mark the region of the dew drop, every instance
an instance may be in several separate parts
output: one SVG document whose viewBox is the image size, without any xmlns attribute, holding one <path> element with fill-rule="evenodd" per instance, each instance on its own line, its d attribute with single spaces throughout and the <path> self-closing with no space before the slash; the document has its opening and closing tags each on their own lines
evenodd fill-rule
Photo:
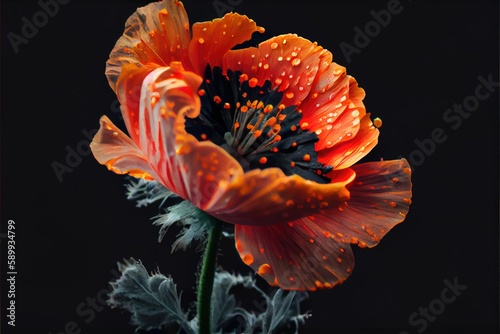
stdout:
<svg viewBox="0 0 500 334">
<path fill-rule="evenodd" d="M 272 269 L 270 265 L 266 263 L 259 267 L 258 272 L 259 275 L 263 275 L 270 274 Z"/>
<path fill-rule="evenodd" d="M 250 254 L 245 254 L 242 259 L 245 264 L 250 265 L 254 262 L 254 257 Z"/>
</svg>

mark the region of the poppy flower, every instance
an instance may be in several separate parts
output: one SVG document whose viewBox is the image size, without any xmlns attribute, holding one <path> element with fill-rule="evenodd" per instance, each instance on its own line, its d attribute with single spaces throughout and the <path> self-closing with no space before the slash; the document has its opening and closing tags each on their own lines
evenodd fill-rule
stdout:
<svg viewBox="0 0 500 334">
<path fill-rule="evenodd" d="M 257 46 L 244 48 L 240 45 L 265 30 L 246 16 L 231 12 L 210 22 L 195 23 L 191 28 L 181 1 L 163 0 L 138 9 L 126 22 L 125 30 L 110 54 L 105 71 L 109 84 L 118 96 L 128 136 L 105 116 L 100 119 L 100 128 L 91 145 L 95 158 L 115 173 L 156 180 L 181 197 L 221 221 L 234 224 L 236 247 L 243 261 L 271 284 L 289 290 L 313 290 L 332 287 L 344 281 L 352 272 L 354 261 L 351 244 L 373 248 L 392 227 L 405 219 L 411 200 L 410 167 L 405 159 L 355 164 L 376 145 L 379 131 L 373 124 L 362 101 L 365 94 L 352 76 L 346 74 L 346 69 L 332 61 L 332 54 L 317 44 L 294 34 L 285 34 L 268 39 Z"/>
</svg>

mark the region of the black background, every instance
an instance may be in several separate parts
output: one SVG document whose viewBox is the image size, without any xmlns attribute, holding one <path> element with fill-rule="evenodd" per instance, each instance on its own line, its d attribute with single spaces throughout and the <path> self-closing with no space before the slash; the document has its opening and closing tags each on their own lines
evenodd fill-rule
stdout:
<svg viewBox="0 0 500 334">
<path fill-rule="evenodd" d="M 355 27 L 363 29 L 373 18 L 369 11 L 386 9 L 388 1 L 287 1 L 233 0 L 234 10 L 252 18 L 271 35 L 293 32 L 316 42 L 334 53 L 334 60 L 347 68 L 367 93 L 365 103 L 369 113 L 384 120 L 378 145 L 364 160 L 409 158 L 413 166 L 413 202 L 407 219 L 391 231 L 378 246 L 372 249 L 355 249 L 356 267 L 351 277 L 341 286 L 312 293 L 302 306 L 314 314 L 300 330 L 305 333 L 416 333 L 422 326 L 412 326 L 407 318 L 439 297 L 447 280 L 468 286 L 426 329 L 424 333 L 498 333 L 499 301 L 498 133 L 499 87 L 455 129 L 442 118 L 446 110 L 474 95 L 480 76 L 499 81 L 499 5 L 497 1 L 401 1 L 402 11 L 358 52 L 347 57 L 339 47 L 342 42 L 355 46 Z M 82 333 L 133 333 L 128 313 L 104 307 L 91 318 L 90 313 L 81 316 L 77 311 L 78 305 L 105 292 L 118 260 L 130 257 L 140 258 L 147 268 L 174 276 L 187 307 L 192 297 L 199 254 L 192 250 L 170 254 L 171 233 L 161 244 L 157 242 L 158 229 L 149 219 L 157 213 L 156 207 L 138 209 L 124 197 L 123 177 L 110 173 L 87 152 L 88 140 L 82 132 L 97 129 L 99 116 L 106 114 L 123 129 L 114 95 L 104 76 L 105 62 L 127 19 L 137 7 L 146 5 L 148 1 L 112 1 L 90 2 L 73 0 L 59 8 L 59 12 L 15 53 L 7 33 L 21 34 L 24 16 L 30 20 L 41 8 L 36 2 L 2 1 L 2 9 L 1 212 L 2 234 L 9 219 L 15 220 L 17 262 L 16 301 L 16 329 L 6 325 L 6 239 L 2 239 L 2 333 L 65 333 L 65 325 L 73 321 Z M 184 0 L 192 24 L 220 16 L 212 1 L 199 2 Z M 229 271 L 247 272 L 230 241 L 221 243 L 220 263 Z M 81 162 L 59 180 L 53 169 L 54 161 L 66 164 L 67 147 L 84 152 Z M 428 141 L 435 128 L 441 128 L 447 139 L 426 154 L 418 153 L 417 141 Z"/>
</svg>

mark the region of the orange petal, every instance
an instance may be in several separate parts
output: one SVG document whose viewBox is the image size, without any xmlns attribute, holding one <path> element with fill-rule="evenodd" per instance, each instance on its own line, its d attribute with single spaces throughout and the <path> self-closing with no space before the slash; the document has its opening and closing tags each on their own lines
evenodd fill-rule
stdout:
<svg viewBox="0 0 500 334">
<path fill-rule="evenodd" d="M 336 206 L 349 198 L 349 193 L 344 186 L 354 179 L 354 172 L 347 170 L 342 175 L 338 175 L 330 184 L 321 184 L 304 179 L 297 175 L 287 176 L 278 168 L 269 168 L 262 170 L 252 170 L 244 174 L 237 175 L 224 187 L 224 191 L 220 196 L 214 197 L 213 201 L 204 209 L 210 214 L 224 221 L 238 225 L 264 225 L 293 220 L 315 213 L 324 211 L 327 207 Z"/>
<path fill-rule="evenodd" d="M 155 69 L 147 74 L 146 69 L 139 69 L 120 79 L 117 86 L 124 113 L 129 114 L 137 114 L 137 126 L 132 129 L 137 131 L 137 143 L 158 176 L 158 181 L 181 197 L 190 201 L 199 208 L 204 209 L 212 197 L 220 193 L 221 184 L 227 184 L 234 174 L 243 172 L 238 162 L 234 159 L 221 148 L 208 141 L 200 142 L 193 136 L 187 133 L 184 125 L 186 117 L 197 117 L 200 112 L 200 100 L 197 92 L 202 78 L 192 72 L 185 71 L 180 63 L 175 62 L 169 67 Z M 139 101 L 128 93 L 130 89 L 142 77 Z"/>
<path fill-rule="evenodd" d="M 159 67 L 143 66 L 135 64 L 125 64 L 122 69 L 117 82 L 117 87 L 121 85 L 121 92 L 117 91 L 121 111 L 128 133 L 135 143 L 139 143 L 140 132 L 139 123 L 139 107 L 142 85 L 143 81 L 149 73 Z"/>
<path fill-rule="evenodd" d="M 136 177 L 141 177 L 147 179 L 152 179 L 157 178 L 155 173 L 148 163 L 147 158 L 136 144 L 125 134 L 112 123 L 107 116 L 102 116 L 100 120 L 100 129 L 94 137 L 90 147 L 94 156 L 98 162 L 106 166 L 112 171 L 118 174 L 129 174 Z"/>
<path fill-rule="evenodd" d="M 330 288 L 344 281 L 350 274 L 354 266 L 354 259 L 350 245 L 341 243 L 332 237 L 317 224 L 310 220 L 306 222 L 300 219 L 290 223 L 278 224 L 266 226 L 250 226 L 236 225 L 235 230 L 236 247 L 243 261 L 271 284 L 287 290 L 315 290 L 319 288 Z"/>
<path fill-rule="evenodd" d="M 326 165 L 333 166 L 334 169 L 343 169 L 351 166 L 361 159 L 375 147 L 378 141 L 379 130 L 373 126 L 373 124 L 370 118 L 370 114 L 366 114 L 361 120 L 359 130 L 355 136 L 350 140 L 339 143 L 331 148 L 324 149 L 318 152 L 318 160 Z"/>
<path fill-rule="evenodd" d="M 315 146 L 315 151 L 320 151 L 324 149 L 333 147 L 339 143 L 350 140 L 356 136 L 360 126 L 360 121 L 366 113 L 362 100 L 365 95 L 364 91 L 359 87 L 355 79 L 350 76 L 335 77 L 334 75 L 335 84 L 327 90 L 323 92 L 314 92 L 312 91 L 301 106 L 303 117 L 302 121 L 308 124 L 308 130 L 314 132 L 318 135 L 319 139 Z M 321 76 L 332 74 L 328 71 Z M 340 76 L 344 73 L 339 67 Z"/>
<path fill-rule="evenodd" d="M 331 52 L 325 49 L 321 52 L 319 66 L 317 74 L 311 86 L 311 94 L 318 93 L 322 93 L 328 90 L 332 87 L 339 84 L 346 75 L 346 68 L 334 62 L 333 61 L 333 56 Z"/>
<path fill-rule="evenodd" d="M 279 90 L 284 92 L 283 101 L 284 105 L 297 105 L 306 97 L 310 90 L 313 81 L 318 70 L 320 57 L 324 49 L 317 44 L 293 34 L 287 34 L 274 37 L 259 44 L 258 49 L 254 47 L 229 51 L 224 57 L 223 70 L 240 71 L 251 79 L 256 77 L 258 85 L 263 85 L 266 79 L 271 82 L 273 87 L 279 87 Z"/>
<path fill-rule="evenodd" d="M 386 233 L 396 225 L 404 220 L 411 204 L 411 171 L 408 163 L 405 159 L 397 160 L 363 163 L 351 167 L 356 173 L 356 179 L 346 187 L 352 195 L 349 200 L 336 207 L 329 208 L 323 213 L 319 213 L 313 216 L 311 221 L 319 225 L 335 237 L 337 241 L 356 244 L 362 247 L 374 247 Z M 306 224 L 311 218 L 305 218 Z"/>
<path fill-rule="evenodd" d="M 182 2 L 174 0 L 154 2 L 144 7 L 138 8 L 134 14 L 126 21 L 124 33 L 119 39 L 110 54 L 106 69 L 106 75 L 111 88 L 116 91 L 116 83 L 121 71 L 122 66 L 129 63 L 140 65 L 168 66 L 173 61 L 182 61 L 186 69 L 190 67 L 188 55 L 188 48 L 190 40 L 189 21 Z"/>
<path fill-rule="evenodd" d="M 264 33 L 264 28 L 257 26 L 255 22 L 246 16 L 235 13 L 228 13 L 222 18 L 217 18 L 210 22 L 205 22 L 195 23 L 192 28 L 193 32 L 193 36 L 189 48 L 191 60 L 195 72 L 202 75 L 207 65 L 210 64 L 212 68 L 216 66 L 222 66 L 222 58 L 224 54 L 235 46 L 251 39 L 252 34 L 257 31 Z"/>
</svg>

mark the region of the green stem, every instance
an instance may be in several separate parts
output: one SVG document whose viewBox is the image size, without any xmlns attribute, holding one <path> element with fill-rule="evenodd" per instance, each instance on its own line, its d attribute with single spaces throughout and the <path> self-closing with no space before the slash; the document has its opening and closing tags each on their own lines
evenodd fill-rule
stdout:
<svg viewBox="0 0 500 334">
<path fill-rule="evenodd" d="M 199 334 L 211 334 L 211 299 L 212 295 L 215 272 L 216 261 L 218 252 L 219 241 L 222 233 L 222 223 L 216 219 L 212 219 L 213 225 L 208 238 L 207 244 L 203 258 L 201 273 L 198 286 L 198 298 L 197 303 L 199 327 Z"/>
</svg>

